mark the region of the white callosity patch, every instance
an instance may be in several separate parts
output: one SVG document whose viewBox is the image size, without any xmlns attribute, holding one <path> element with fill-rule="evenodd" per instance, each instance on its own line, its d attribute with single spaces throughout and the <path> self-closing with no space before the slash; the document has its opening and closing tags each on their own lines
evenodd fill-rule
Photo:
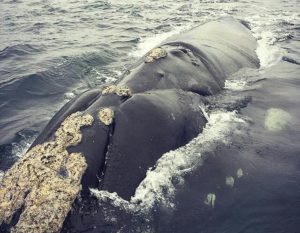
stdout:
<svg viewBox="0 0 300 233">
<path fill-rule="evenodd" d="M 236 174 L 237 178 L 241 178 L 244 174 L 242 169 L 240 168 L 238 169 Z"/>
<path fill-rule="evenodd" d="M 121 97 L 128 97 L 132 96 L 132 92 L 130 88 L 126 86 L 120 86 L 112 85 L 108 85 L 110 86 L 105 86 L 102 91 L 102 95 L 106 95 L 115 94 Z"/>
<path fill-rule="evenodd" d="M 104 95 L 115 94 L 116 92 L 117 86 L 115 85 L 108 85 L 110 86 L 105 86 L 102 91 L 102 95 Z"/>
<path fill-rule="evenodd" d="M 132 92 L 130 88 L 126 86 L 117 86 L 116 93 L 118 96 L 123 97 L 128 97 L 132 96 Z"/>
<path fill-rule="evenodd" d="M 80 112 L 76 112 L 67 117 L 62 123 L 55 133 L 55 138 L 51 141 L 45 142 L 34 147 L 16 162 L 5 174 L 1 183 L 0 190 L 0 224 L 4 222 L 9 223 L 17 210 L 24 206 L 22 213 L 18 222 L 15 227 L 11 229 L 11 233 L 18 232 L 34 232 L 38 233 L 43 232 L 58 232 L 62 226 L 63 222 L 69 211 L 73 202 L 77 196 L 81 189 L 81 177 L 86 169 L 87 165 L 83 154 L 79 153 L 68 153 L 67 147 L 76 145 L 81 142 L 82 136 L 80 129 L 83 126 L 90 126 L 93 122 L 93 117 L 89 114 L 84 115 Z"/>
<path fill-rule="evenodd" d="M 108 126 L 108 125 L 112 124 L 114 116 L 114 111 L 112 109 L 108 108 L 103 108 L 99 111 L 98 116 L 100 121 L 104 124 Z"/>
<path fill-rule="evenodd" d="M 172 208 L 174 207 L 173 201 L 176 189 L 174 182 L 175 179 L 178 186 L 184 182 L 184 175 L 192 172 L 193 170 L 202 165 L 206 153 L 214 150 L 216 146 L 222 143 L 226 144 L 230 142 L 230 139 L 233 134 L 244 134 L 243 127 L 248 124 L 235 112 L 230 112 L 218 110 L 209 114 L 204 112 L 205 116 L 207 117 L 208 121 L 202 133 L 197 137 L 192 140 L 186 145 L 177 149 L 177 150 L 166 153 L 158 160 L 154 169 L 149 169 L 144 180 L 140 184 L 137 188 L 135 194 L 128 203 L 127 206 L 132 209 L 139 210 L 146 212 L 152 208 L 155 203 L 159 203 L 167 207 Z M 103 200 L 103 196 L 107 197 L 107 194 L 112 199 L 121 198 L 116 196 L 115 194 L 110 194 L 105 191 L 99 190 L 96 195 L 99 199 Z M 120 201 L 124 207 L 124 200 Z M 91 192 L 95 194 L 95 189 Z"/>
<path fill-rule="evenodd" d="M 266 129 L 270 131 L 275 132 L 283 130 L 288 125 L 292 122 L 293 117 L 287 112 L 282 109 L 276 108 L 271 108 L 267 110 L 267 111 L 264 124 Z"/>
<path fill-rule="evenodd" d="M 167 51 L 163 48 L 158 47 L 156 48 L 155 48 L 149 51 L 146 55 L 144 60 L 146 64 L 147 63 L 154 62 L 154 61 L 167 56 Z"/>
<path fill-rule="evenodd" d="M 226 177 L 225 181 L 226 185 L 230 186 L 231 187 L 235 186 L 234 185 L 234 181 L 235 183 L 234 177 L 230 176 L 228 177 Z"/>
<path fill-rule="evenodd" d="M 214 193 L 210 193 L 208 194 L 207 195 L 206 200 L 204 202 L 205 204 L 213 207 L 215 206 L 216 196 Z"/>
</svg>

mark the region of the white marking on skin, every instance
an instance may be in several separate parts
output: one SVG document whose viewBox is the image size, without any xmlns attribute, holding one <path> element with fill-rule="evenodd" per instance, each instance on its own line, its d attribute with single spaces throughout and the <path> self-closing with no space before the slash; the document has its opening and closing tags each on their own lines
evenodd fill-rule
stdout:
<svg viewBox="0 0 300 233">
<path fill-rule="evenodd" d="M 216 199 L 216 195 L 213 193 L 209 193 L 208 195 L 207 193 L 207 197 L 205 201 L 204 202 L 205 204 L 213 207 L 214 209 Z"/>
<path fill-rule="evenodd" d="M 240 167 L 237 171 L 237 178 L 241 178 L 243 175 L 243 171 Z"/>
<path fill-rule="evenodd" d="M 112 124 L 114 116 L 114 111 L 112 109 L 108 108 L 103 108 L 99 111 L 98 116 L 99 118 L 102 123 L 108 126 L 108 125 Z"/>
<path fill-rule="evenodd" d="M 117 86 L 116 90 L 116 94 L 119 96 L 124 97 L 128 97 L 132 96 L 132 92 L 129 87 L 125 86 Z"/>
<path fill-rule="evenodd" d="M 24 205 L 24 208 L 16 225 L 11 229 L 11 233 L 30 232 L 40 233 L 49 232 L 59 232 L 67 215 L 71 208 L 74 201 L 81 190 L 81 178 L 87 167 L 84 155 L 80 153 L 69 153 L 66 147 L 78 145 L 82 139 L 81 127 L 86 126 L 91 126 L 94 120 L 92 116 L 88 114 L 83 115 L 81 112 L 76 112 L 67 117 L 56 131 L 53 140 L 39 144 L 32 148 L 13 165 L 4 175 L 0 189 L 0 224 L 10 222 L 14 214 Z"/>
<path fill-rule="evenodd" d="M 289 124 L 290 124 L 293 118 L 289 113 L 281 109 L 277 108 L 269 108 L 267 112 L 264 124 L 265 124 L 265 128 L 270 131 L 275 132 L 283 130 Z"/>
<path fill-rule="evenodd" d="M 234 179 L 231 175 L 230 177 L 226 177 L 226 182 L 225 180 L 226 184 L 227 185 L 231 187 L 235 186 L 234 185 L 235 180 Z"/>
<path fill-rule="evenodd" d="M 110 86 L 105 86 L 102 91 L 102 95 L 104 95 L 115 94 L 117 89 L 117 86 L 115 85 L 108 85 Z"/>
<path fill-rule="evenodd" d="M 167 56 L 167 51 L 163 48 L 158 47 L 153 49 L 149 52 L 147 54 L 144 61 L 146 62 L 144 63 L 147 63 L 154 62 L 154 61 Z"/>
</svg>

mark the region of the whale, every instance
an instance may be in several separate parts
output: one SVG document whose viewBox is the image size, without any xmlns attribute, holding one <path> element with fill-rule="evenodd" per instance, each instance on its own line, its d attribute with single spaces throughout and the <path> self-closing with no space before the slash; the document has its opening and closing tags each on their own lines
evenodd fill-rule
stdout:
<svg viewBox="0 0 300 233">
<path fill-rule="evenodd" d="M 183 146 L 201 133 L 207 122 L 203 108 L 207 97 L 219 93 L 224 87 L 226 78 L 243 68 L 259 68 L 259 61 L 255 52 L 257 43 L 248 27 L 242 22 L 231 17 L 225 17 L 193 28 L 183 33 L 170 37 L 147 53 L 125 71 L 118 80 L 84 92 L 69 102 L 58 111 L 39 135 L 24 156 L 19 159 L 4 175 L 0 189 L 0 220 L 1 228 L 13 232 L 59 232 L 66 223 L 65 218 L 79 220 L 71 210 L 78 198 L 87 200 L 90 196 L 90 188 L 95 188 L 116 194 L 125 200 L 130 200 L 138 186 L 146 176 L 146 171 L 155 166 L 157 160 L 165 153 Z"/>
</svg>

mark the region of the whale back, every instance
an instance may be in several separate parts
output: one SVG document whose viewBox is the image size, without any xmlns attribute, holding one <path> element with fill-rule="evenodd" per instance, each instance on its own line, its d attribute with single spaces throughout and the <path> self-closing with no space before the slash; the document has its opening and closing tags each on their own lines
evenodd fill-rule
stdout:
<svg viewBox="0 0 300 233">
<path fill-rule="evenodd" d="M 32 145 L 29 150 L 11 169 L 3 178 L 5 189 L 0 194 L 0 198 L 11 197 L 5 207 L 11 211 L 6 213 L 3 220 L 0 207 L 0 221 L 9 222 L 17 209 L 22 212 L 16 225 L 17 229 L 29 232 L 27 227 L 34 228 L 34 224 L 45 221 L 45 225 L 38 226 L 42 231 L 48 221 L 55 219 L 53 230 L 60 228 L 76 197 L 80 194 L 84 200 L 89 200 L 89 188 L 97 188 L 111 192 L 115 192 L 124 199 L 129 200 L 134 194 L 137 187 L 146 176 L 146 171 L 155 166 L 157 160 L 165 153 L 183 146 L 203 131 L 207 121 L 201 108 L 205 103 L 205 98 L 222 90 L 226 77 L 244 67 L 258 67 L 259 63 L 255 54 L 256 42 L 248 29 L 234 19 L 225 18 L 194 28 L 187 32 L 170 38 L 144 56 L 129 68 L 116 83 L 87 91 L 65 105 L 52 119 Z M 81 222 L 81 212 L 72 212 L 70 219 Z M 63 190 L 56 182 L 69 184 L 69 189 Z M 43 207 L 35 204 L 36 199 L 48 207 L 46 212 Z M 24 181 L 23 177 L 33 177 L 34 182 Z M 19 183 L 21 186 L 15 187 L 12 181 Z M 39 221 L 35 220 L 31 216 L 39 216 Z M 43 188 L 43 192 L 38 192 L 37 187 Z M 50 202 L 43 199 L 51 198 Z M 34 167 L 33 171 L 27 167 Z"/>
</svg>

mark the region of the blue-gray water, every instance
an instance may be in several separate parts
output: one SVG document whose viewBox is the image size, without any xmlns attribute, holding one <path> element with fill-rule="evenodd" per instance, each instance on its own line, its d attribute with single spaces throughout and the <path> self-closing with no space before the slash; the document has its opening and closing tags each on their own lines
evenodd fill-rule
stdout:
<svg viewBox="0 0 300 233">
<path fill-rule="evenodd" d="M 227 15 L 231 15 L 247 22 L 258 41 L 257 53 L 261 62 L 261 70 L 243 70 L 231 77 L 222 93 L 208 100 L 208 105 L 204 107 L 208 114 L 210 124 L 205 132 L 186 148 L 163 156 L 157 167 L 155 174 L 149 174 L 138 190 L 131 203 L 125 203 L 119 198 L 109 194 L 97 193 L 101 202 L 105 202 L 105 222 L 101 229 L 105 232 L 139 232 L 175 232 L 232 233 L 236 232 L 259 233 L 300 233 L 300 110 L 300 58 L 300 2 L 296 0 L 284 1 L 275 0 L 245 1 L 214 0 L 170 1 L 145 0 L 125 1 L 102 1 L 92 0 L 80 1 L 34 0 L 12 1 L 0 0 L 0 176 L 23 153 L 49 120 L 62 105 L 76 95 L 88 89 L 117 79 L 124 70 L 146 51 L 170 35 L 178 33 L 199 24 Z M 137 207 L 136 202 L 147 209 L 142 217 L 127 217 Z M 181 161 L 182 156 L 189 158 L 189 162 Z"/>
</svg>

